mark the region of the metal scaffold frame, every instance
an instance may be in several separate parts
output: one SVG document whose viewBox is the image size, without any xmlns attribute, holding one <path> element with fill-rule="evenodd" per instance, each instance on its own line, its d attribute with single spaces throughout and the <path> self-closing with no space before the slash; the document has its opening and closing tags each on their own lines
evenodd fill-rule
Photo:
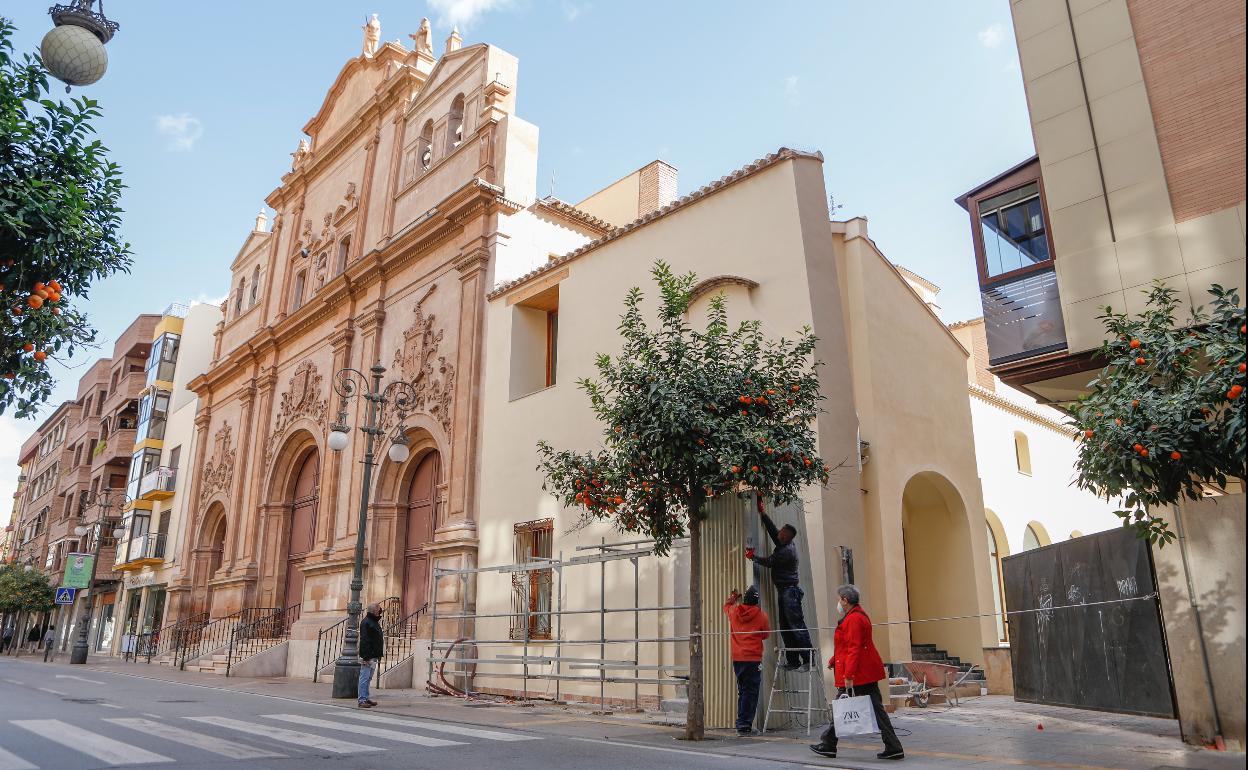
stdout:
<svg viewBox="0 0 1248 770">
<path fill-rule="evenodd" d="M 641 638 L 640 627 L 641 613 L 689 611 L 689 605 L 640 606 L 640 558 L 654 555 L 653 539 L 606 543 L 605 538 L 598 544 L 577 546 L 575 552 L 591 552 L 564 560 L 562 550 L 557 559 L 535 559 L 521 563 L 463 569 L 434 567 L 432 571 L 432 597 L 430 608 L 430 649 L 427 658 L 427 682 L 433 687 L 435 665 L 472 666 L 472 671 L 455 672 L 467 677 L 477 675 L 476 666 L 520 666 L 520 672 L 492 672 L 480 675 L 497 679 L 521 679 L 521 700 L 530 701 L 530 680 L 553 682 L 555 702 L 561 700 L 560 682 L 599 682 L 599 707 L 606 711 L 606 685 L 633 684 L 633 708 L 640 708 L 640 685 L 680 687 L 687 683 L 687 665 L 640 664 L 640 645 L 689 642 L 689 636 Z M 468 613 L 469 580 L 483 573 L 530 573 L 549 570 L 556 576 L 552 608 L 531 610 L 533 580 L 522 580 L 524 610 L 505 613 Z M 595 608 L 563 608 L 563 576 L 566 569 L 599 564 L 599 606 Z M 609 609 L 606 600 L 606 568 L 608 563 L 631 560 L 633 577 L 633 606 Z M 470 620 L 475 634 L 477 620 L 504 618 L 523 622 L 523 639 L 477 639 L 467 629 Z M 564 639 L 563 616 L 595 615 L 600 618 L 598 639 Z M 452 614 L 439 613 L 436 599 L 441 579 L 459 579 L 461 612 Z M 606 617 L 617 613 L 633 613 L 633 636 L 626 638 L 607 638 Z M 511 646 L 521 642 L 524 654 L 481 657 L 480 652 L 452 657 L 456 647 Z M 543 616 L 553 620 L 550 639 L 532 639 L 532 618 Z M 458 620 L 459 630 L 454 641 L 438 641 L 439 621 Z M 564 646 L 598 647 L 597 658 L 564 656 Z M 607 646 L 632 646 L 632 659 L 607 659 Z M 555 655 L 529 655 L 534 642 L 555 647 Z M 597 675 L 564 674 L 564 663 L 571 670 L 597 670 Z M 553 665 L 548 673 L 530 671 L 530 665 Z M 631 671 L 633 676 L 608 676 L 608 671 Z M 655 671 L 652 677 L 640 677 L 641 671 Z"/>
</svg>

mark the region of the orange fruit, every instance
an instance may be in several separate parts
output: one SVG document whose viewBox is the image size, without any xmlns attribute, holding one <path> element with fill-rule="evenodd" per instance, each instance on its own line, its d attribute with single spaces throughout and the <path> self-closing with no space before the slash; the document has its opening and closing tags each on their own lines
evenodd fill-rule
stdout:
<svg viewBox="0 0 1248 770">
<path fill-rule="evenodd" d="M 796 384 L 795 384 L 791 386 L 792 393 L 793 392 L 799 392 L 800 390 L 800 386 Z"/>
<path fill-rule="evenodd" d="M 1094 437 L 1095 433 L 1095 431 L 1090 429 L 1085 431 L 1085 437 L 1089 439 Z"/>
<path fill-rule="evenodd" d="M 57 280 L 53 280 L 47 283 L 50 288 L 59 293 L 62 291 L 62 286 Z"/>
<path fill-rule="evenodd" d="M 731 467 L 731 472 L 734 474 L 738 474 L 740 471 L 740 467 L 735 465 Z"/>
<path fill-rule="evenodd" d="M 34 291 L 37 292 L 42 291 L 46 289 L 46 285 L 41 282 L 36 282 L 34 285 Z"/>
<path fill-rule="evenodd" d="M 754 465 L 752 466 L 751 467 L 751 471 L 755 473 L 758 473 L 760 469 L 758 465 Z"/>
<path fill-rule="evenodd" d="M 1138 408 L 1140 404 L 1140 400 L 1136 399 L 1132 401 L 1132 407 L 1134 408 Z"/>
<path fill-rule="evenodd" d="M 1242 374 L 1248 369 L 1248 364 L 1242 363 L 1238 365 L 1238 372 Z"/>
<path fill-rule="evenodd" d="M 1141 344 L 1139 339 L 1132 339 L 1129 344 L 1132 349 L 1140 348 Z"/>
<path fill-rule="evenodd" d="M 12 372 L 7 372 L 9 373 L 5 373 L 4 377 L 11 380 L 15 378 L 16 374 Z"/>
<path fill-rule="evenodd" d="M 33 356 L 36 361 L 44 361 L 47 357 L 46 352 L 42 351 L 36 351 Z"/>
<path fill-rule="evenodd" d="M 53 315 L 59 315 L 62 313 L 61 312 L 60 308 L 54 307 L 53 307 L 51 311 Z"/>
<path fill-rule="evenodd" d="M 767 392 L 768 395 L 773 395 L 773 397 L 776 393 L 777 392 L 773 389 L 768 389 Z"/>
<path fill-rule="evenodd" d="M 43 306 L 44 299 L 37 294 L 33 294 L 28 297 L 27 303 L 31 308 L 38 309 Z"/>
<path fill-rule="evenodd" d="M 1231 387 L 1227 394 L 1228 398 L 1231 400 L 1235 400 L 1242 394 L 1244 389 L 1242 385 L 1236 384 Z"/>
<path fill-rule="evenodd" d="M 1137 453 L 1143 451 L 1144 449 L 1143 445 L 1138 443 L 1134 444 L 1133 448 Z"/>
<path fill-rule="evenodd" d="M 1143 357 L 1137 357 L 1135 360 L 1135 364 L 1141 366 L 1145 364 L 1147 360 Z"/>
<path fill-rule="evenodd" d="M 45 300 L 49 298 L 50 294 L 46 289 L 39 289 L 34 292 L 34 294 L 40 297 Z"/>
<path fill-rule="evenodd" d="M 28 342 L 23 345 L 23 350 L 26 352 L 30 352 L 34 350 L 34 345 Z"/>
<path fill-rule="evenodd" d="M 1123 422 L 1120 418 L 1115 418 L 1115 423 L 1120 426 L 1124 423 Z"/>
<path fill-rule="evenodd" d="M 1176 450 L 1177 451 L 1172 451 L 1170 455 L 1171 459 L 1176 461 L 1181 460 L 1182 456 L 1180 452 Z"/>
</svg>

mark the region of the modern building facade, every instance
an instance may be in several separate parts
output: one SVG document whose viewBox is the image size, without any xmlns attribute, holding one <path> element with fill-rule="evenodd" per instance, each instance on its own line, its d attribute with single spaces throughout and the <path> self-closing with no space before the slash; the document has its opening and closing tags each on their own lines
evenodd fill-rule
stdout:
<svg viewBox="0 0 1248 770">
<path fill-rule="evenodd" d="M 1210 285 L 1245 288 L 1245 10 L 1236 0 L 1211 0 L 1192 6 L 1148 0 L 1096 0 L 1066 3 L 1013 0 L 1011 8 L 1037 155 L 957 198 L 970 214 L 992 370 L 1007 384 L 1027 390 L 1045 401 L 1071 400 L 1086 383 L 1104 332 L 1098 317 L 1108 305 L 1117 312 L 1142 310 L 1147 289 L 1158 279 L 1177 289 L 1184 308 L 1206 304 Z"/>
</svg>

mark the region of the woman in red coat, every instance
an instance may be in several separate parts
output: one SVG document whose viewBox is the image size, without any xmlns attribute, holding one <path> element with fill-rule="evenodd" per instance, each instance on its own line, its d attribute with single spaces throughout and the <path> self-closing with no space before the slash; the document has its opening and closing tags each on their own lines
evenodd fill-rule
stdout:
<svg viewBox="0 0 1248 770">
<path fill-rule="evenodd" d="M 886 672 L 880 656 L 872 640 L 871 620 L 859 604 L 860 592 L 854 585 L 845 585 L 838 589 L 838 611 L 842 616 L 834 632 L 834 656 L 829 661 L 829 668 L 833 669 L 838 695 L 869 696 L 885 748 L 877 757 L 883 759 L 904 760 L 904 752 L 883 705 L 879 681 L 886 678 Z M 820 743 L 810 747 L 815 753 L 832 758 L 836 758 L 837 738 L 833 724 L 822 734 Z"/>
</svg>

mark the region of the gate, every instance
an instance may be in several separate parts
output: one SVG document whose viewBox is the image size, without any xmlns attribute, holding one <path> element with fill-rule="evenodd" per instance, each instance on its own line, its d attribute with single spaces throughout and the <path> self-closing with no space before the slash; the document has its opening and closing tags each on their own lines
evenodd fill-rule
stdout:
<svg viewBox="0 0 1248 770">
<path fill-rule="evenodd" d="M 1131 529 L 1118 528 L 1009 556 L 1002 560 L 1009 624 L 1015 700 L 1121 713 L 1175 718 L 1175 711 L 1168 657 L 1163 631 L 1151 553 L 1147 541 L 1137 538 Z"/>
</svg>

